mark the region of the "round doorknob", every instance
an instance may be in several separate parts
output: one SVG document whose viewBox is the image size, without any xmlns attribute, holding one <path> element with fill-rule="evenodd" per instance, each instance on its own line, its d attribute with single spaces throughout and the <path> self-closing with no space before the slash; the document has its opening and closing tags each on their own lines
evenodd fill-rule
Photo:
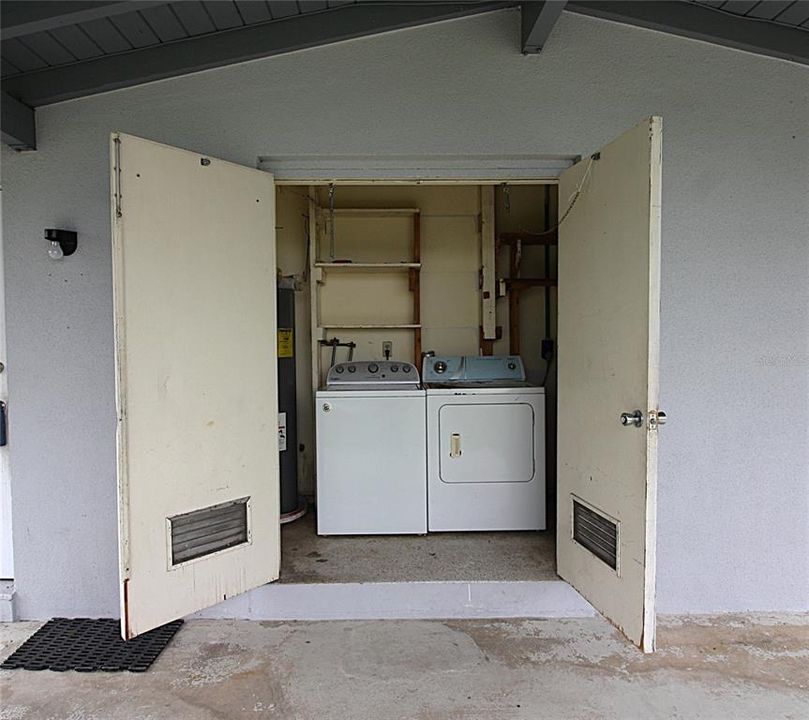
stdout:
<svg viewBox="0 0 809 720">
<path fill-rule="evenodd" d="M 641 427 L 643 422 L 643 414 L 641 410 L 635 410 L 631 412 L 623 412 L 620 417 L 621 424 L 625 427 L 633 426 L 636 427 Z"/>
<path fill-rule="evenodd" d="M 658 411 L 657 414 L 657 424 L 661 426 L 666 424 L 667 420 L 667 415 L 666 413 L 662 411 Z"/>
</svg>

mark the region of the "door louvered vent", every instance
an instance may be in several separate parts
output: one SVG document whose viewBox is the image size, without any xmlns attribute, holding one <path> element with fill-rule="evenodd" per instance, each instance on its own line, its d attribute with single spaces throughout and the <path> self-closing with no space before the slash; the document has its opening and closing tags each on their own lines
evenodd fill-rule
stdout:
<svg viewBox="0 0 809 720">
<path fill-rule="evenodd" d="M 576 541 L 613 569 L 617 569 L 618 526 L 616 522 L 602 515 L 574 499 L 573 500 L 573 536 Z"/>
<path fill-rule="evenodd" d="M 250 497 L 246 497 L 169 518 L 171 539 L 172 566 L 247 542 L 248 534 L 247 504 Z"/>
</svg>

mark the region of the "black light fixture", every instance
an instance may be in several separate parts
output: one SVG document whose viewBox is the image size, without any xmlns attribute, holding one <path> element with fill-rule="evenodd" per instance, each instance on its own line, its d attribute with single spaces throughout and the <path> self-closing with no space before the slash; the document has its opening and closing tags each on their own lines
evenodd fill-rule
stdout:
<svg viewBox="0 0 809 720">
<path fill-rule="evenodd" d="M 51 259 L 58 260 L 71 255 L 77 250 L 77 232 L 68 230 L 58 229 L 45 229 L 45 239 L 51 243 L 47 253 Z"/>
</svg>

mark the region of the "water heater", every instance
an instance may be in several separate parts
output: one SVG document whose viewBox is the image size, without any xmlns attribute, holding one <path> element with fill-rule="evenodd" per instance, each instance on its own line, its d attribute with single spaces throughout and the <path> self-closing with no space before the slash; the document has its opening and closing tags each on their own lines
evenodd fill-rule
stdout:
<svg viewBox="0 0 809 720">
<path fill-rule="evenodd" d="M 298 450 L 296 400 L 296 378 L 294 345 L 295 335 L 295 293 L 293 280 L 279 277 L 277 295 L 278 375 L 280 482 L 280 509 L 282 515 L 295 511 L 298 505 L 297 470 L 297 456 Z"/>
</svg>

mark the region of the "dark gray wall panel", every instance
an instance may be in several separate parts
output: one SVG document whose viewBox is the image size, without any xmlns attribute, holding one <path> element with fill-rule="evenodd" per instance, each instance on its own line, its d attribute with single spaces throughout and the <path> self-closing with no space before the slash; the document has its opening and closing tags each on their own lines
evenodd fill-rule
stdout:
<svg viewBox="0 0 809 720">
<path fill-rule="evenodd" d="M 215 31 L 215 27 L 210 17 L 203 7 L 201 2 L 187 0 L 182 2 L 175 2 L 170 5 L 188 34 L 194 36 Z"/>
<path fill-rule="evenodd" d="M 624 0 L 570 0 L 566 6 L 566 11 L 586 14 L 591 16 L 720 45 L 809 65 L 809 45 L 803 31 L 774 22 L 758 21 L 730 12 L 718 12 L 697 2 L 688 3 L 673 1 L 647 2 L 636 2 Z M 783 13 L 793 12 L 794 5 Z"/>
<path fill-rule="evenodd" d="M 160 43 L 159 39 L 140 15 L 138 12 L 121 14 L 109 20 L 129 42 L 135 48 L 146 47 Z"/>
<path fill-rule="evenodd" d="M 759 4 L 759 0 L 730 0 L 722 5 L 721 9 L 728 12 L 732 12 L 737 14 L 744 15 L 751 11 L 755 6 Z"/>
<path fill-rule="evenodd" d="M 2 55 L 17 67 L 23 72 L 39 69 L 46 67 L 47 63 L 41 58 L 33 52 L 18 39 L 14 38 L 2 42 Z"/>
<path fill-rule="evenodd" d="M 162 42 L 171 41 L 188 37 L 188 34 L 169 5 L 163 5 L 141 10 L 141 15 Z"/>
<path fill-rule="evenodd" d="M 300 14 L 297 3 L 289 0 L 269 0 L 268 4 L 270 8 L 273 18 L 279 18 L 288 17 Z"/>
<path fill-rule="evenodd" d="M 214 0 L 203 3 L 218 30 L 224 30 L 243 26 L 244 24 L 238 12 L 234 3 L 228 0 Z"/>
<path fill-rule="evenodd" d="M 2 93 L 2 131 L 2 142 L 14 148 L 21 150 L 30 150 L 36 148 L 35 118 L 34 110 L 5 93 Z"/>
<path fill-rule="evenodd" d="M 126 56 L 106 56 L 83 64 L 51 68 L 46 71 L 7 80 L 6 90 L 32 107 L 211 68 L 375 34 L 488 11 L 501 5 L 482 2 L 473 4 L 439 3 L 400 5 L 352 5 L 329 14 L 329 23 L 319 13 L 307 13 L 291 19 L 238 28 L 228 32 L 214 33 L 173 43 L 159 44 Z"/>
<path fill-rule="evenodd" d="M 46 61 L 48 65 L 57 65 L 71 62 L 75 62 L 78 58 L 66 49 L 45 31 L 22 37 L 22 42 L 37 55 L 41 58 Z"/>
<path fill-rule="evenodd" d="M 17 67 L 7 59 L 4 56 L 0 62 L 2 78 L 6 76 L 16 74 L 20 72 L 19 68 Z"/>
<path fill-rule="evenodd" d="M 748 13 L 748 17 L 763 19 L 773 19 L 785 9 L 792 4 L 793 0 L 770 0 L 766 2 L 759 2 L 757 6 Z"/>
<path fill-rule="evenodd" d="M 795 25 L 799 25 L 809 19 L 809 0 L 798 0 L 781 13 L 776 19 L 779 22 L 791 24 Z"/>
<path fill-rule="evenodd" d="M 268 21 L 272 18 L 268 7 L 263 0 L 237 0 L 236 5 L 241 16 L 244 22 L 249 24 Z"/>
<path fill-rule="evenodd" d="M 111 24 L 109 20 L 105 18 L 80 23 L 80 26 L 95 43 L 106 53 L 114 53 L 129 50 L 133 47 L 117 28 Z"/>
<path fill-rule="evenodd" d="M 55 30 L 50 31 L 52 36 L 60 42 L 75 56 L 80 59 L 88 59 L 102 55 L 103 51 L 79 26 L 75 25 L 53 29 Z"/>
</svg>

